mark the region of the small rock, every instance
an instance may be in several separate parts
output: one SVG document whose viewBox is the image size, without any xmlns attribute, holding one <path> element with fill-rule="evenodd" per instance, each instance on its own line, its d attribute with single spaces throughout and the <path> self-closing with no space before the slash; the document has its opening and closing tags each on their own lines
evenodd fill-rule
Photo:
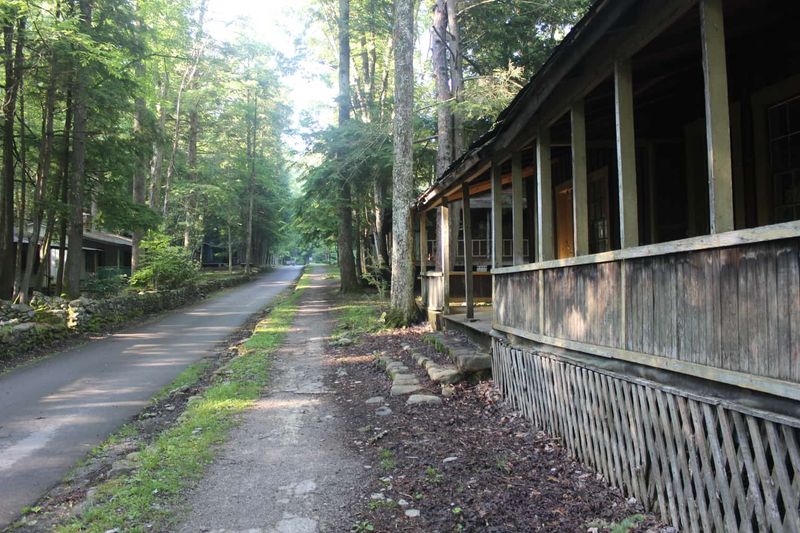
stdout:
<svg viewBox="0 0 800 533">
<path fill-rule="evenodd" d="M 392 386 L 390 393 L 391 396 L 398 396 L 412 393 L 417 391 L 421 389 L 421 385 L 402 385 L 398 384 Z"/>
<path fill-rule="evenodd" d="M 455 395 L 455 389 L 453 385 L 451 384 L 443 384 L 441 390 L 442 396 L 447 398 L 451 397 Z"/>
<path fill-rule="evenodd" d="M 126 460 L 134 462 L 139 460 L 140 454 L 140 452 L 136 451 L 129 453 L 126 456 Z"/>
<path fill-rule="evenodd" d="M 404 512 L 405 516 L 412 518 L 419 517 L 420 515 L 420 511 L 416 509 L 409 509 Z"/>
<path fill-rule="evenodd" d="M 440 404 L 442 399 L 437 396 L 422 394 L 415 394 L 408 397 L 406 404 L 409 405 L 423 405 Z"/>
<path fill-rule="evenodd" d="M 634 506 L 638 503 L 637 499 L 634 497 L 632 497 L 628 499 L 627 502 L 629 505 Z"/>
<path fill-rule="evenodd" d="M 596 527 L 592 527 L 587 529 L 587 533 L 598 533 L 598 528 Z"/>
<path fill-rule="evenodd" d="M 454 456 L 451 456 L 444 459 L 443 458 L 443 463 L 447 463 L 452 462 L 458 460 L 458 457 Z"/>
<path fill-rule="evenodd" d="M 376 409 L 375 414 L 379 416 L 388 416 L 392 414 L 392 410 L 387 406 L 383 406 Z"/>
<path fill-rule="evenodd" d="M 385 500 L 385 495 L 382 493 L 372 493 L 370 497 L 371 500 Z"/>
<path fill-rule="evenodd" d="M 408 506 L 408 502 L 407 501 L 403 499 L 399 499 L 397 503 L 402 507 L 404 507 Z"/>
<path fill-rule="evenodd" d="M 375 396 L 377 397 L 372 397 L 366 400 L 365 404 L 380 404 L 384 402 L 384 397 L 380 396 Z"/>
<path fill-rule="evenodd" d="M 136 465 L 132 462 L 127 460 L 118 460 L 113 463 L 111 469 L 108 473 L 108 478 L 111 479 L 124 475 L 130 474 L 132 472 L 136 469 Z"/>
<path fill-rule="evenodd" d="M 337 377 L 344 377 L 348 375 L 347 371 L 343 369 L 338 369 L 336 373 Z"/>
</svg>

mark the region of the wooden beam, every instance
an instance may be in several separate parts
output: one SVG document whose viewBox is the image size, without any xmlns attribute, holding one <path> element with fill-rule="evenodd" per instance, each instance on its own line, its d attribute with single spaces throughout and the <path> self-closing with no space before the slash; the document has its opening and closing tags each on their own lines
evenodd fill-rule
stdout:
<svg viewBox="0 0 800 533">
<path fill-rule="evenodd" d="M 439 208 L 440 222 L 439 226 L 440 230 L 439 242 L 441 247 L 441 256 L 442 260 L 441 271 L 446 274 L 443 277 L 442 314 L 449 313 L 450 294 L 449 293 L 449 273 L 451 269 L 450 254 L 450 226 L 449 205 L 445 198 Z"/>
<path fill-rule="evenodd" d="M 419 242 L 420 254 L 420 271 L 423 275 L 427 270 L 427 220 L 428 218 L 426 210 L 419 214 L 419 223 L 420 227 L 419 236 L 420 244 Z"/>
<path fill-rule="evenodd" d="M 711 234 L 734 230 L 731 144 L 725 43 L 723 6 L 721 0 L 701 0 L 700 4 L 704 85 L 706 128 L 709 180 L 710 230 Z"/>
<path fill-rule="evenodd" d="M 588 223 L 588 200 L 587 177 L 586 134 L 584 103 L 580 101 L 574 105 L 571 111 L 572 161 L 573 189 L 573 210 L 574 248 L 576 256 L 589 254 Z"/>
<path fill-rule="evenodd" d="M 464 249 L 465 283 L 466 318 L 470 319 L 474 318 L 474 304 L 473 275 L 472 271 L 473 267 L 472 251 L 471 247 L 472 235 L 471 214 L 470 205 L 469 184 L 463 182 L 462 186 L 463 236 Z"/>
<path fill-rule="evenodd" d="M 523 180 L 522 157 L 521 152 L 514 152 L 512 156 L 512 163 L 511 167 L 512 173 L 512 214 L 513 264 L 521 264 L 525 262 L 524 255 L 524 242 L 523 205 L 524 193 Z"/>
<path fill-rule="evenodd" d="M 492 267 L 497 268 L 502 266 L 502 242 L 503 238 L 502 225 L 502 199 L 503 195 L 502 186 L 502 178 L 500 170 L 500 162 L 494 161 L 491 168 L 492 173 L 491 177 L 492 189 L 491 187 L 492 203 Z"/>
<path fill-rule="evenodd" d="M 553 197 L 551 173 L 552 173 L 551 162 L 550 135 L 549 128 L 544 128 L 539 131 L 536 143 L 537 185 L 537 228 L 538 232 L 536 242 L 537 247 L 536 261 L 546 261 L 554 259 Z"/>
<path fill-rule="evenodd" d="M 620 247 L 625 248 L 639 245 L 638 218 L 638 202 L 636 172 L 636 163 L 632 76 L 630 60 L 620 60 L 614 64 L 615 105 L 617 160 L 619 195 L 620 229 Z"/>
<path fill-rule="evenodd" d="M 494 275 L 517 273 L 612 262 L 633 259 L 686 253 L 695 251 L 757 244 L 787 239 L 795 239 L 800 238 L 800 220 L 783 223 L 740 230 L 712 235 L 706 235 L 679 240 L 599 253 L 583 256 L 515 266 L 504 267 L 493 270 Z"/>
</svg>

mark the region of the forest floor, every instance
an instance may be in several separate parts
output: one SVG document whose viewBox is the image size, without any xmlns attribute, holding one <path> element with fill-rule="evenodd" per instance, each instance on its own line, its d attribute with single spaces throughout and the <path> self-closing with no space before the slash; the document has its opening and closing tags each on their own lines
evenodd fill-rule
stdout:
<svg viewBox="0 0 800 533">
<path fill-rule="evenodd" d="M 412 351 L 436 360 L 443 357 L 423 337 L 429 331 L 426 325 L 402 330 L 379 331 L 360 335 L 353 345 L 329 348 L 334 370 L 331 385 L 342 408 L 346 410 L 350 447 L 359 454 L 367 475 L 358 505 L 351 510 L 354 531 L 414 531 L 437 532 L 464 531 L 506 532 L 515 531 L 614 531 L 669 531 L 633 499 L 629 500 L 600 477 L 569 457 L 558 439 L 536 429 L 518 413 L 510 409 L 502 400 L 491 380 L 458 384 L 436 405 L 406 405 L 406 396 L 390 397 L 391 381 L 376 358 L 383 355 L 402 362 L 415 373 L 425 389 L 417 393 L 441 395 L 442 387 L 430 381 L 425 371 L 412 360 Z M 351 306 L 364 315 L 365 303 Z"/>
</svg>

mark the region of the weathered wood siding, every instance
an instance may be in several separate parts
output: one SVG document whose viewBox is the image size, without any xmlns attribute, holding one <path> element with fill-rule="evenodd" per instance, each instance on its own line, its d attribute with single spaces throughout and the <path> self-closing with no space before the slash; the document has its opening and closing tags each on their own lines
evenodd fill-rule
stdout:
<svg viewBox="0 0 800 533">
<path fill-rule="evenodd" d="M 495 294 L 493 300 L 493 304 L 495 316 L 495 322 L 534 333 L 540 333 L 539 314 L 538 304 L 539 300 L 539 272 L 523 272 L 513 275 L 507 275 L 495 276 Z"/>
<path fill-rule="evenodd" d="M 548 354 L 518 349 L 496 338 L 492 341 L 493 377 L 507 400 L 540 428 L 561 437 L 570 454 L 602 474 L 608 481 L 636 498 L 682 531 L 747 531 L 800 532 L 800 421 L 748 411 L 710 399 L 687 395 L 651 382 L 590 369 Z"/>
<path fill-rule="evenodd" d="M 426 309 L 436 311 L 441 311 L 444 301 L 444 281 L 441 274 L 433 273 L 420 275 L 421 283 L 422 302 Z"/>
<path fill-rule="evenodd" d="M 496 324 L 537 335 L 665 358 L 720 369 L 796 383 L 800 383 L 800 239 L 786 239 L 768 242 L 544 269 L 495 275 Z"/>
</svg>

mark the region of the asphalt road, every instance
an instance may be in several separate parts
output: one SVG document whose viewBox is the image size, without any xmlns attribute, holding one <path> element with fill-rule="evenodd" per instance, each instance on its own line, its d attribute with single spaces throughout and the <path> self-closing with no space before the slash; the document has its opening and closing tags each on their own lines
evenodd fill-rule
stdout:
<svg viewBox="0 0 800 533">
<path fill-rule="evenodd" d="M 79 459 L 147 405 L 150 398 L 188 366 L 211 353 L 215 347 L 294 281 L 300 272 L 300 267 L 284 267 L 251 282 L 226 291 L 197 304 L 174 311 L 155 320 L 80 346 L 0 376 L 0 528 L 14 520 L 22 508 L 32 504 L 60 480 Z"/>
</svg>

